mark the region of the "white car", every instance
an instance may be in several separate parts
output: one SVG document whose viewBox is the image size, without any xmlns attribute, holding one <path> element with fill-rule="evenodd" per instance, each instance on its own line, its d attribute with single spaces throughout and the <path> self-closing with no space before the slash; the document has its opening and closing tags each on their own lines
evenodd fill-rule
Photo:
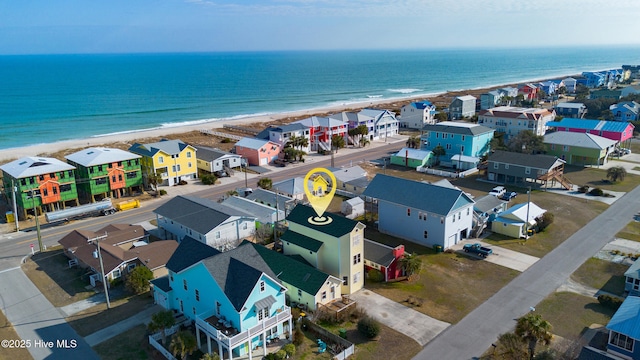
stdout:
<svg viewBox="0 0 640 360">
<path fill-rule="evenodd" d="M 489 193 L 489 195 L 493 195 L 494 196 L 499 197 L 505 194 L 506 192 L 506 188 L 503 186 L 496 186 L 498 187 L 494 187 Z"/>
</svg>

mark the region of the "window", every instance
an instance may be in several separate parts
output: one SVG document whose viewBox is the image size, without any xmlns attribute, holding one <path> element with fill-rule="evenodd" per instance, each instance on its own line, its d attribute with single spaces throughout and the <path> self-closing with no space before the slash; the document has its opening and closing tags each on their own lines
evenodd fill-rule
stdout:
<svg viewBox="0 0 640 360">
<path fill-rule="evenodd" d="M 505 169 L 509 169 L 509 164 L 505 164 L 504 167 Z"/>
<path fill-rule="evenodd" d="M 456 219 L 455 215 L 455 213 L 452 217 L 452 221 L 454 224 Z"/>
<path fill-rule="evenodd" d="M 298 292 L 298 297 L 301 297 L 302 296 L 302 292 L 299 288 L 297 292 Z"/>
<path fill-rule="evenodd" d="M 423 235 L 426 240 L 428 237 L 428 232 L 426 229 L 424 232 L 424 235 Z"/>
<path fill-rule="evenodd" d="M 464 152 L 465 148 L 464 145 L 461 145 L 460 150 L 462 152 Z"/>
<path fill-rule="evenodd" d="M 62 192 L 71 191 L 72 187 L 71 189 L 71 184 L 62 184 L 64 185 L 60 185 L 60 192 Z"/>
<path fill-rule="evenodd" d="M 498 169 L 499 168 L 499 164 L 498 163 L 494 163 L 494 169 Z"/>
<path fill-rule="evenodd" d="M 260 291 L 261 293 L 265 291 L 265 283 L 266 282 L 262 281 L 260 283 Z"/>
<path fill-rule="evenodd" d="M 461 218 L 461 212 L 459 212 L 458 215 L 458 220 L 462 219 Z"/>
<path fill-rule="evenodd" d="M 44 175 L 39 175 L 39 180 L 42 181 L 44 180 Z"/>
<path fill-rule="evenodd" d="M 95 179 L 95 184 L 98 185 L 102 185 L 107 183 L 107 179 L 108 178 L 105 177 L 101 178 Z"/>
<path fill-rule="evenodd" d="M 43 189 L 43 194 L 44 196 L 48 196 L 48 191 L 45 187 L 45 189 Z"/>
<path fill-rule="evenodd" d="M 120 269 L 116 268 L 118 269 L 114 269 L 112 273 L 112 278 L 115 279 L 119 278 L 121 277 L 121 273 Z"/>
<path fill-rule="evenodd" d="M 195 297 L 196 301 L 200 301 L 200 294 L 198 289 L 195 289 Z"/>
<path fill-rule="evenodd" d="M 461 140 L 464 141 L 465 141 L 465 135 L 461 135 Z"/>
<path fill-rule="evenodd" d="M 441 217 L 440 221 L 442 225 L 443 223 L 444 225 L 444 217 Z"/>
<path fill-rule="evenodd" d="M 119 174 L 118 177 L 118 181 L 122 181 L 123 179 L 122 174 Z"/>
<path fill-rule="evenodd" d="M 187 157 L 187 158 L 191 158 L 192 156 L 190 151 L 189 151 L 186 153 Z"/>
<path fill-rule="evenodd" d="M 343 279 L 343 285 L 346 286 L 348 285 L 348 276 L 344 276 Z"/>
<path fill-rule="evenodd" d="M 116 182 L 116 176 L 114 175 L 112 175 L 112 182 Z"/>
<path fill-rule="evenodd" d="M 407 210 L 407 216 L 411 216 L 411 210 L 409 207 Z"/>
<path fill-rule="evenodd" d="M 566 145 L 563 146 L 563 151 L 566 152 L 568 152 L 570 147 Z"/>
<path fill-rule="evenodd" d="M 192 307 L 192 312 L 195 316 L 196 312 L 196 308 L 194 307 Z"/>
<path fill-rule="evenodd" d="M 531 169 L 530 167 L 526 167 L 525 170 L 525 174 L 529 174 L 531 173 Z"/>
<path fill-rule="evenodd" d="M 447 150 L 451 150 L 452 148 L 452 144 L 446 144 L 446 148 Z"/>
<path fill-rule="evenodd" d="M 634 340 L 631 338 L 623 334 L 612 331 L 610 335 L 609 344 L 611 344 L 620 348 L 633 352 L 633 344 Z"/>
<path fill-rule="evenodd" d="M 322 294 L 322 300 L 325 300 L 326 298 L 326 294 L 327 296 L 326 291 L 323 291 Z"/>
<path fill-rule="evenodd" d="M 136 266 L 136 264 L 134 263 L 130 264 L 127 267 L 127 272 L 131 272 Z"/>
<path fill-rule="evenodd" d="M 192 163 L 190 162 L 188 162 L 188 167 L 191 168 L 192 167 Z"/>
<path fill-rule="evenodd" d="M 129 172 L 126 174 L 126 178 L 129 179 L 133 179 L 137 177 L 137 172 L 133 171 L 134 172 Z"/>
<path fill-rule="evenodd" d="M 439 138 L 439 134 L 440 133 L 436 132 L 436 138 Z"/>
<path fill-rule="evenodd" d="M 63 170 L 62 172 L 59 173 L 60 179 L 64 179 L 65 178 L 65 174 Z"/>
<path fill-rule="evenodd" d="M 68 176 L 71 177 L 73 177 L 73 170 L 69 170 L 68 172 Z"/>
<path fill-rule="evenodd" d="M 361 254 L 357 254 L 353 256 L 353 264 L 355 265 L 361 262 Z"/>
<path fill-rule="evenodd" d="M 443 134 L 442 138 L 445 139 L 449 138 L 448 137 L 448 134 L 447 133 L 443 133 Z"/>
<path fill-rule="evenodd" d="M 244 222 L 242 226 L 243 231 L 244 230 L 247 230 L 248 226 L 246 222 Z"/>
<path fill-rule="evenodd" d="M 180 310 L 183 314 L 184 311 L 183 302 L 184 301 L 180 300 Z"/>
<path fill-rule="evenodd" d="M 158 158 L 158 162 L 159 164 L 163 164 L 164 163 L 164 159 L 163 156 L 159 156 Z"/>
<path fill-rule="evenodd" d="M 187 280 L 185 279 L 183 279 L 183 284 L 184 290 L 188 290 Z"/>
<path fill-rule="evenodd" d="M 221 313 L 221 302 L 220 304 L 217 300 L 216 303 L 216 314 L 219 316 Z"/>
<path fill-rule="evenodd" d="M 98 165 L 98 171 L 101 172 L 103 171 L 103 166 L 102 165 Z"/>
<path fill-rule="evenodd" d="M 419 220 L 422 220 L 422 212 L 419 212 Z"/>
<path fill-rule="evenodd" d="M 26 186 L 26 178 L 25 180 L 24 178 L 20 180 L 20 184 L 23 186 Z"/>
<path fill-rule="evenodd" d="M 220 239 L 221 236 L 219 231 L 218 230 L 215 234 L 215 239 Z"/>
</svg>

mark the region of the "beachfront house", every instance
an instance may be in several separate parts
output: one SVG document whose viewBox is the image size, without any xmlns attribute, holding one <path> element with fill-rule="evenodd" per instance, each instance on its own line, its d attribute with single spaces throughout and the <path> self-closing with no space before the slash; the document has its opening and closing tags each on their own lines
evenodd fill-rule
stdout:
<svg viewBox="0 0 640 360">
<path fill-rule="evenodd" d="M 550 81 L 545 81 L 537 84 L 538 90 L 542 91 L 548 95 L 552 95 L 556 93 L 558 89 L 558 85 L 556 82 Z"/>
<path fill-rule="evenodd" d="M 635 101 L 626 101 L 611 105 L 609 109 L 613 115 L 615 121 L 637 121 L 640 117 L 640 104 Z"/>
<path fill-rule="evenodd" d="M 407 167 L 416 169 L 418 167 L 425 167 L 429 165 L 432 157 L 432 151 L 409 148 L 404 147 L 395 154 L 391 155 L 390 159 L 390 163 L 395 165 Z"/>
<path fill-rule="evenodd" d="M 452 120 L 467 118 L 474 116 L 476 112 L 476 97 L 469 95 L 463 96 L 458 96 L 454 98 L 449 106 L 449 119 Z"/>
<path fill-rule="evenodd" d="M 412 102 L 401 107 L 399 122 L 401 128 L 421 129 L 424 125 L 436 123 L 435 114 L 437 113 L 436 106 L 425 99 L 424 101 Z"/>
<path fill-rule="evenodd" d="M 607 78 L 607 74 L 604 72 L 583 72 L 582 75 L 586 80 L 586 86 L 590 88 L 596 88 L 604 86 L 606 83 Z"/>
<path fill-rule="evenodd" d="M 625 143 L 628 145 L 633 136 L 635 126 L 629 122 L 621 122 L 600 120 L 588 119 L 564 118 L 560 121 L 555 121 L 547 123 L 548 127 L 557 129 L 555 131 L 570 132 L 589 133 L 607 138 L 619 142 L 621 145 Z"/>
<path fill-rule="evenodd" d="M 310 128 L 303 124 L 297 123 L 292 123 L 290 124 L 280 125 L 275 127 L 271 127 L 268 129 L 269 133 L 269 140 L 279 144 L 283 149 L 289 143 L 293 147 L 306 153 L 310 152 L 311 136 Z M 292 139 L 306 139 L 306 145 L 301 145 L 304 144 L 300 141 L 292 142 Z"/>
<path fill-rule="evenodd" d="M 628 296 L 623 302 L 606 326 L 609 333 L 607 344 L 607 355 L 614 355 L 613 359 L 625 359 L 640 360 L 640 325 L 640 297 L 634 296 Z"/>
<path fill-rule="evenodd" d="M 143 175 L 146 179 L 146 184 L 151 184 L 154 180 L 149 178 L 152 176 L 158 177 L 158 185 L 166 185 L 171 186 L 176 185 L 183 181 L 197 178 L 196 149 L 192 146 L 185 143 L 180 140 L 170 140 L 164 139 L 158 142 L 145 144 L 135 143 L 127 150 L 133 153 L 141 156 L 141 162 Z"/>
<path fill-rule="evenodd" d="M 565 161 L 555 156 L 538 154 L 536 155 L 496 150 L 488 156 L 487 177 L 488 181 L 505 184 L 516 184 L 522 187 L 529 186 L 530 182 L 538 183 L 539 182 L 546 186 L 548 185 L 548 181 L 552 181 L 552 185 L 557 181 L 566 189 L 572 189 L 572 184 L 564 176 L 564 167 Z"/>
<path fill-rule="evenodd" d="M 227 250 L 236 246 L 245 238 L 250 238 L 254 235 L 256 227 L 256 217 L 239 210 L 233 210 L 209 199 L 179 195 L 154 210 L 158 227 L 165 239 L 174 239 L 181 243 L 187 236 L 193 238 L 219 250 Z"/>
<path fill-rule="evenodd" d="M 480 95 L 480 108 L 481 110 L 492 108 L 500 104 L 502 100 L 504 94 L 497 90 L 494 90 Z"/>
<path fill-rule="evenodd" d="M 79 205 L 75 171 L 75 167 L 54 158 L 38 157 L 23 157 L 0 166 L 5 194 L 10 204 L 13 200 L 14 196 L 17 209 L 17 215 L 19 219 L 26 219 L 28 211 L 35 216 L 35 211 L 39 215 L 46 211 L 54 211 L 68 206 Z"/>
<path fill-rule="evenodd" d="M 517 97 L 518 93 L 518 89 L 515 87 L 504 87 L 497 90 L 497 91 L 502 94 L 503 100 L 506 98 L 513 100 Z"/>
<path fill-rule="evenodd" d="M 525 108 L 504 106 L 494 108 L 480 111 L 478 117 L 478 124 L 493 129 L 498 133 L 504 134 L 504 141 L 507 142 L 514 136 L 520 132 L 526 130 L 532 131 L 535 135 L 542 136 L 546 133 L 547 126 L 547 122 L 554 120 L 556 115 L 555 111 L 542 108 Z"/>
<path fill-rule="evenodd" d="M 464 170 L 476 167 L 480 160 L 480 158 L 488 153 L 490 149 L 489 143 L 493 138 L 495 130 L 491 128 L 473 123 L 445 121 L 432 125 L 426 125 L 422 130 L 421 142 L 422 146 L 422 150 L 431 151 L 440 145 L 445 151 L 445 155 L 440 156 L 439 159 L 442 165 L 459 169 Z"/>
<path fill-rule="evenodd" d="M 419 244 L 431 247 L 437 245 L 446 249 L 468 237 L 472 229 L 473 215 L 473 200 L 465 193 L 459 189 L 378 174 L 373 179 L 363 194 L 368 200 L 377 199 L 378 219 L 378 230 L 383 233 L 398 237 Z"/>
<path fill-rule="evenodd" d="M 364 224 L 335 214 L 324 212 L 323 217 L 327 219 L 323 222 L 313 221 L 318 216 L 310 206 L 298 204 L 287 217 L 289 228 L 281 237 L 282 246 L 284 255 L 298 255 L 312 266 L 341 280 L 341 293 L 350 295 L 363 288 L 365 275 L 363 259 L 364 245 Z"/>
<path fill-rule="evenodd" d="M 554 106 L 555 111 L 557 116 L 560 116 L 568 118 L 584 118 L 587 112 L 587 107 L 582 103 L 561 102 Z"/>
<path fill-rule="evenodd" d="M 278 144 L 269 140 L 245 137 L 244 137 L 235 144 L 234 149 L 235 154 L 245 158 L 249 165 L 260 166 L 264 166 L 277 159 L 282 147 Z"/>
<path fill-rule="evenodd" d="M 229 175 L 233 175 L 233 169 L 238 169 L 243 166 L 242 157 L 241 155 L 228 152 L 219 149 L 202 146 L 194 146 L 196 150 L 197 165 L 197 169 L 211 174 L 225 171 Z"/>
<path fill-rule="evenodd" d="M 545 135 L 543 140 L 545 146 L 546 154 L 556 156 L 570 165 L 587 166 L 599 166 L 607 163 L 608 155 L 612 153 L 615 148 L 617 141 L 605 138 L 597 135 L 585 133 L 556 131 Z"/>
<path fill-rule="evenodd" d="M 569 77 L 562 80 L 565 86 L 566 90 L 566 92 L 572 94 L 576 92 L 577 85 L 577 81 L 575 78 Z"/>
<path fill-rule="evenodd" d="M 367 138 L 371 141 L 374 140 L 385 139 L 398 134 L 399 122 L 396 118 L 394 113 L 388 110 L 370 109 L 363 109 L 357 113 L 354 113 L 344 112 L 329 116 L 336 120 L 348 122 L 348 129 L 354 129 L 362 125 L 366 126 L 368 130 Z"/>
<path fill-rule="evenodd" d="M 331 138 L 335 135 L 342 136 L 345 140 L 345 144 L 348 143 L 348 124 L 347 122 L 330 117 L 321 117 L 314 116 L 294 122 L 294 123 L 301 124 L 309 128 L 310 148 L 311 151 L 331 151 Z"/>
<path fill-rule="evenodd" d="M 131 195 L 135 192 L 142 191 L 143 180 L 140 160 L 141 156 L 123 150 L 112 148 L 88 148 L 65 156 L 67 162 L 75 167 L 77 176 L 84 180 L 77 183 L 78 195 L 86 201 L 95 202 L 107 197 L 119 198 L 127 194 Z"/>
<path fill-rule="evenodd" d="M 528 83 L 527 84 L 523 84 L 518 87 L 518 95 L 522 95 L 525 101 L 529 101 L 530 102 L 536 100 L 538 96 L 538 86 L 537 88 L 534 84 Z"/>
<path fill-rule="evenodd" d="M 201 335 L 206 336 L 207 352 L 211 354 L 215 348 L 221 359 L 231 359 L 235 357 L 246 357 L 260 345 L 263 349 L 263 355 L 266 355 L 266 345 L 270 340 L 293 338 L 293 328 L 291 312 L 285 301 L 287 289 L 263 259 L 250 242 L 244 242 L 235 249 L 222 253 L 213 251 L 194 239 L 184 239 L 167 264 L 168 276 L 152 281 L 154 298 L 159 305 L 182 314 L 194 323 L 196 331 L 197 347 L 201 347 Z"/>
<path fill-rule="evenodd" d="M 508 209 L 498 214 L 492 221 L 491 226 L 491 230 L 496 233 L 501 234 L 513 238 L 525 238 L 527 230 L 533 228 L 537 223 L 537 219 L 541 217 L 546 211 L 532 202 L 526 202 L 515 205 Z M 526 227 L 527 221 L 529 225 Z"/>
</svg>

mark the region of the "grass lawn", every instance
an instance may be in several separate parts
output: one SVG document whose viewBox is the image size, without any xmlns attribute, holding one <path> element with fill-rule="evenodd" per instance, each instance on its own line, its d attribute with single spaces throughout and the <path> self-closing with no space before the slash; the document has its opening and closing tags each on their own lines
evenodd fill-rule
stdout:
<svg viewBox="0 0 640 360">
<path fill-rule="evenodd" d="M 633 170 L 640 171 L 640 167 L 637 166 L 633 168 Z"/>
<path fill-rule="evenodd" d="M 128 359 L 132 360 L 163 359 L 161 355 L 157 357 L 156 351 L 149 346 L 146 328 L 144 325 L 138 325 L 117 336 L 106 341 L 92 348 L 102 360 L 115 360 Z"/>
<path fill-rule="evenodd" d="M 410 281 L 403 281 L 392 283 L 382 283 L 366 282 L 366 288 L 371 290 L 394 301 L 410 306 L 415 310 L 437 319 L 451 323 L 457 323 L 472 310 L 485 301 L 518 275 L 518 271 L 499 266 L 479 259 L 471 258 L 453 253 L 439 253 L 441 254 L 419 255 L 423 262 L 421 271 L 418 276 Z M 410 296 L 424 300 L 421 306 L 411 305 L 406 301 Z"/>
<path fill-rule="evenodd" d="M 63 250 L 59 247 L 55 247 L 42 253 L 38 253 L 28 259 L 22 266 L 23 271 L 48 300 L 56 307 L 61 307 L 87 298 L 95 294 L 95 291 L 85 289 L 89 284 L 88 279 L 82 275 L 86 272 L 80 268 L 68 268 L 68 258 L 64 255 Z"/>
<path fill-rule="evenodd" d="M 79 335 L 84 337 L 109 326 L 126 319 L 153 305 L 153 302 L 149 292 L 140 295 L 130 296 L 115 300 L 111 299 L 111 309 L 107 309 L 106 303 L 102 303 L 85 310 L 66 318 L 66 320 L 76 331 Z"/>
<path fill-rule="evenodd" d="M 630 240 L 636 241 L 640 241 L 640 222 L 634 221 L 628 223 L 626 227 L 616 234 L 616 238 L 620 238 Z"/>
<path fill-rule="evenodd" d="M 624 293 L 625 278 L 624 273 L 628 270 L 629 266 L 595 258 L 590 258 L 584 263 L 571 275 L 573 280 L 585 285 L 608 292 L 622 296 Z"/>
<path fill-rule="evenodd" d="M 527 240 L 510 238 L 499 234 L 492 234 L 485 239 L 488 243 L 541 258 L 556 247 L 606 209 L 608 205 L 598 201 L 588 200 L 570 196 L 565 196 L 543 191 L 532 191 L 531 201 L 542 208 L 554 214 L 554 222 L 544 232 L 535 234 Z M 510 206 L 528 201 L 526 196 L 520 196 L 511 202 Z"/>
<path fill-rule="evenodd" d="M 5 340 L 19 340 L 20 338 L 14 329 L 12 325 L 7 319 L 2 311 L 0 311 L 0 339 Z M 0 347 L 0 359 L 33 359 L 29 352 L 26 348 L 10 348 Z M 31 344 L 33 347 L 33 340 L 31 340 Z"/>
<path fill-rule="evenodd" d="M 613 315 L 616 312 L 599 304 L 597 299 L 569 292 L 557 292 L 550 295 L 540 303 L 535 306 L 536 312 L 541 314 L 544 319 L 550 322 L 553 327 L 552 332 L 567 339 L 578 339 L 591 324 L 599 324 L 606 325 Z"/>
<path fill-rule="evenodd" d="M 583 185 L 587 185 L 591 187 L 598 187 L 605 191 L 612 191 L 627 192 L 633 190 L 636 186 L 640 185 L 640 176 L 638 175 L 628 173 L 624 180 L 613 183 L 602 180 L 607 180 L 606 174 L 607 170 L 594 168 L 586 168 L 574 166 L 565 166 L 565 176 L 574 184 L 579 186 Z"/>
</svg>

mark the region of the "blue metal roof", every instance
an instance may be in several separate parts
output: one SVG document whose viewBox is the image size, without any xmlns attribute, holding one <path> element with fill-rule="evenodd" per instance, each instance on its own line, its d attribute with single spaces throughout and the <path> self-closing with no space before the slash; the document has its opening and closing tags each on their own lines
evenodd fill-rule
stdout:
<svg viewBox="0 0 640 360">
<path fill-rule="evenodd" d="M 640 341 L 640 297 L 632 296 L 628 296 L 606 326 L 606 329 L 620 333 Z"/>
<path fill-rule="evenodd" d="M 412 102 L 411 104 L 414 108 L 419 109 L 425 109 L 425 108 L 433 106 L 434 105 L 430 102 L 425 100 L 426 101 L 416 102 Z"/>
<path fill-rule="evenodd" d="M 564 127 L 581 129 L 609 131 L 623 133 L 630 123 L 626 122 L 613 121 L 609 121 L 590 119 L 564 118 L 560 121 L 556 121 L 548 122 L 546 125 L 550 127 Z"/>
</svg>

